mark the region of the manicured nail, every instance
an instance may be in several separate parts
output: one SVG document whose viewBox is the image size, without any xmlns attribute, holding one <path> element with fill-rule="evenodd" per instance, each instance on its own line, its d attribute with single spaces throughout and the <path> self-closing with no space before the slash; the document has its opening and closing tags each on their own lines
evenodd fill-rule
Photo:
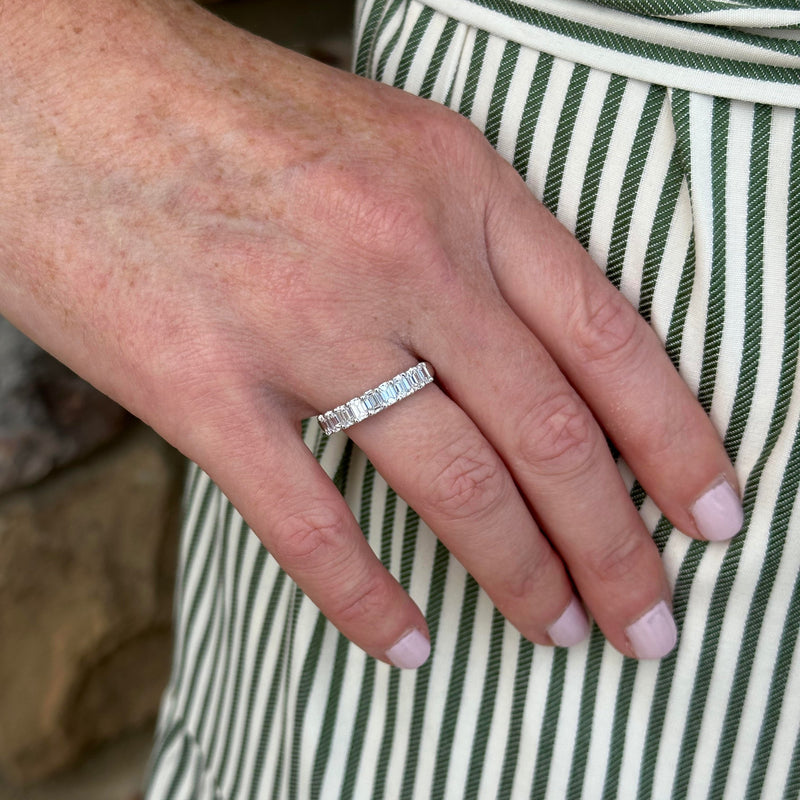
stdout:
<svg viewBox="0 0 800 800">
<path fill-rule="evenodd" d="M 431 649 L 431 644 L 427 637 L 417 629 L 413 629 L 405 634 L 392 647 L 387 650 L 386 655 L 395 667 L 406 669 L 415 669 L 425 663 L 429 656 Z"/>
<path fill-rule="evenodd" d="M 589 633 L 590 625 L 588 618 L 580 601 L 573 595 L 569 604 L 561 615 L 547 630 L 549 637 L 556 646 L 563 647 L 568 647 L 583 641 Z"/>
<path fill-rule="evenodd" d="M 670 610 L 666 602 L 662 601 L 626 628 L 627 638 L 637 658 L 642 659 L 658 659 L 668 654 L 674 647 L 677 641 L 677 628 Z"/>
<path fill-rule="evenodd" d="M 740 531 L 743 525 L 744 518 L 742 504 L 736 492 L 725 479 L 720 479 L 696 501 L 690 510 L 699 531 L 704 538 L 711 541 L 721 541 L 730 539 Z"/>
</svg>

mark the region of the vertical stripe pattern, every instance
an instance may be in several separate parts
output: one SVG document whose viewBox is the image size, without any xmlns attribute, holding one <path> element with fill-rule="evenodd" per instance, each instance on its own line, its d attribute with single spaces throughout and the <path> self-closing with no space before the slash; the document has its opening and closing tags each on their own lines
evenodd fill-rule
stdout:
<svg viewBox="0 0 800 800">
<path fill-rule="evenodd" d="M 341 433 L 326 440 L 310 425 L 305 440 L 349 502 L 374 550 L 418 602 L 429 620 L 434 656 L 415 673 L 377 664 L 341 637 L 287 578 L 210 480 L 195 467 L 188 478 L 176 606 L 176 659 L 162 706 L 147 795 L 150 800 L 306 800 L 310 798 L 419 798 L 744 799 L 796 798 L 800 790 L 800 448 L 800 120 L 795 109 L 676 89 L 574 63 L 449 17 L 415 0 L 366 0 L 358 17 L 357 71 L 448 105 L 470 118 L 578 239 L 660 336 L 676 367 L 703 403 L 725 441 L 745 489 L 746 531 L 729 545 L 693 541 L 674 531 L 623 464 L 619 465 L 661 552 L 673 589 L 681 644 L 661 663 L 623 659 L 595 629 L 587 642 L 568 650 L 533 646 L 502 619 L 484 593 Z"/>
</svg>

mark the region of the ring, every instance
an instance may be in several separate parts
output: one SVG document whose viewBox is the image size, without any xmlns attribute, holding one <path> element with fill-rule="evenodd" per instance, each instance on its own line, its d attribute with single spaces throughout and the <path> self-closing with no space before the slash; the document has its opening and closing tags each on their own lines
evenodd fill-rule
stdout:
<svg viewBox="0 0 800 800">
<path fill-rule="evenodd" d="M 317 421 L 325 434 L 330 435 L 345 430 L 369 417 L 374 415 L 430 384 L 434 379 L 434 369 L 426 362 L 419 362 L 418 364 L 346 403 L 317 416 Z"/>
</svg>

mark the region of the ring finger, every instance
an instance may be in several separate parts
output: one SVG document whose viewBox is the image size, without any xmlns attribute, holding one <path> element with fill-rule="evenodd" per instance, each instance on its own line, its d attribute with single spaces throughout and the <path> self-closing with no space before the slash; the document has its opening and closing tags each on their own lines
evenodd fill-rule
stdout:
<svg viewBox="0 0 800 800">
<path fill-rule="evenodd" d="M 417 512 L 485 590 L 502 613 L 528 639 L 542 643 L 570 646 L 583 639 L 588 632 L 588 622 L 562 563 L 540 531 L 504 463 L 471 420 L 438 387 L 430 387 L 351 429 L 350 436 L 365 452 L 382 475 Z"/>
</svg>

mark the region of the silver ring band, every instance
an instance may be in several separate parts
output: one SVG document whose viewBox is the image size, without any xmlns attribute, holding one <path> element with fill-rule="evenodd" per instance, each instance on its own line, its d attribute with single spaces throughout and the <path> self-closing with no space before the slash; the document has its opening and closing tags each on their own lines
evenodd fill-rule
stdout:
<svg viewBox="0 0 800 800">
<path fill-rule="evenodd" d="M 325 434 L 330 435 L 345 430 L 407 397 L 434 381 L 434 369 L 426 362 L 419 363 L 389 380 L 342 405 L 317 416 L 318 423 Z"/>
</svg>

